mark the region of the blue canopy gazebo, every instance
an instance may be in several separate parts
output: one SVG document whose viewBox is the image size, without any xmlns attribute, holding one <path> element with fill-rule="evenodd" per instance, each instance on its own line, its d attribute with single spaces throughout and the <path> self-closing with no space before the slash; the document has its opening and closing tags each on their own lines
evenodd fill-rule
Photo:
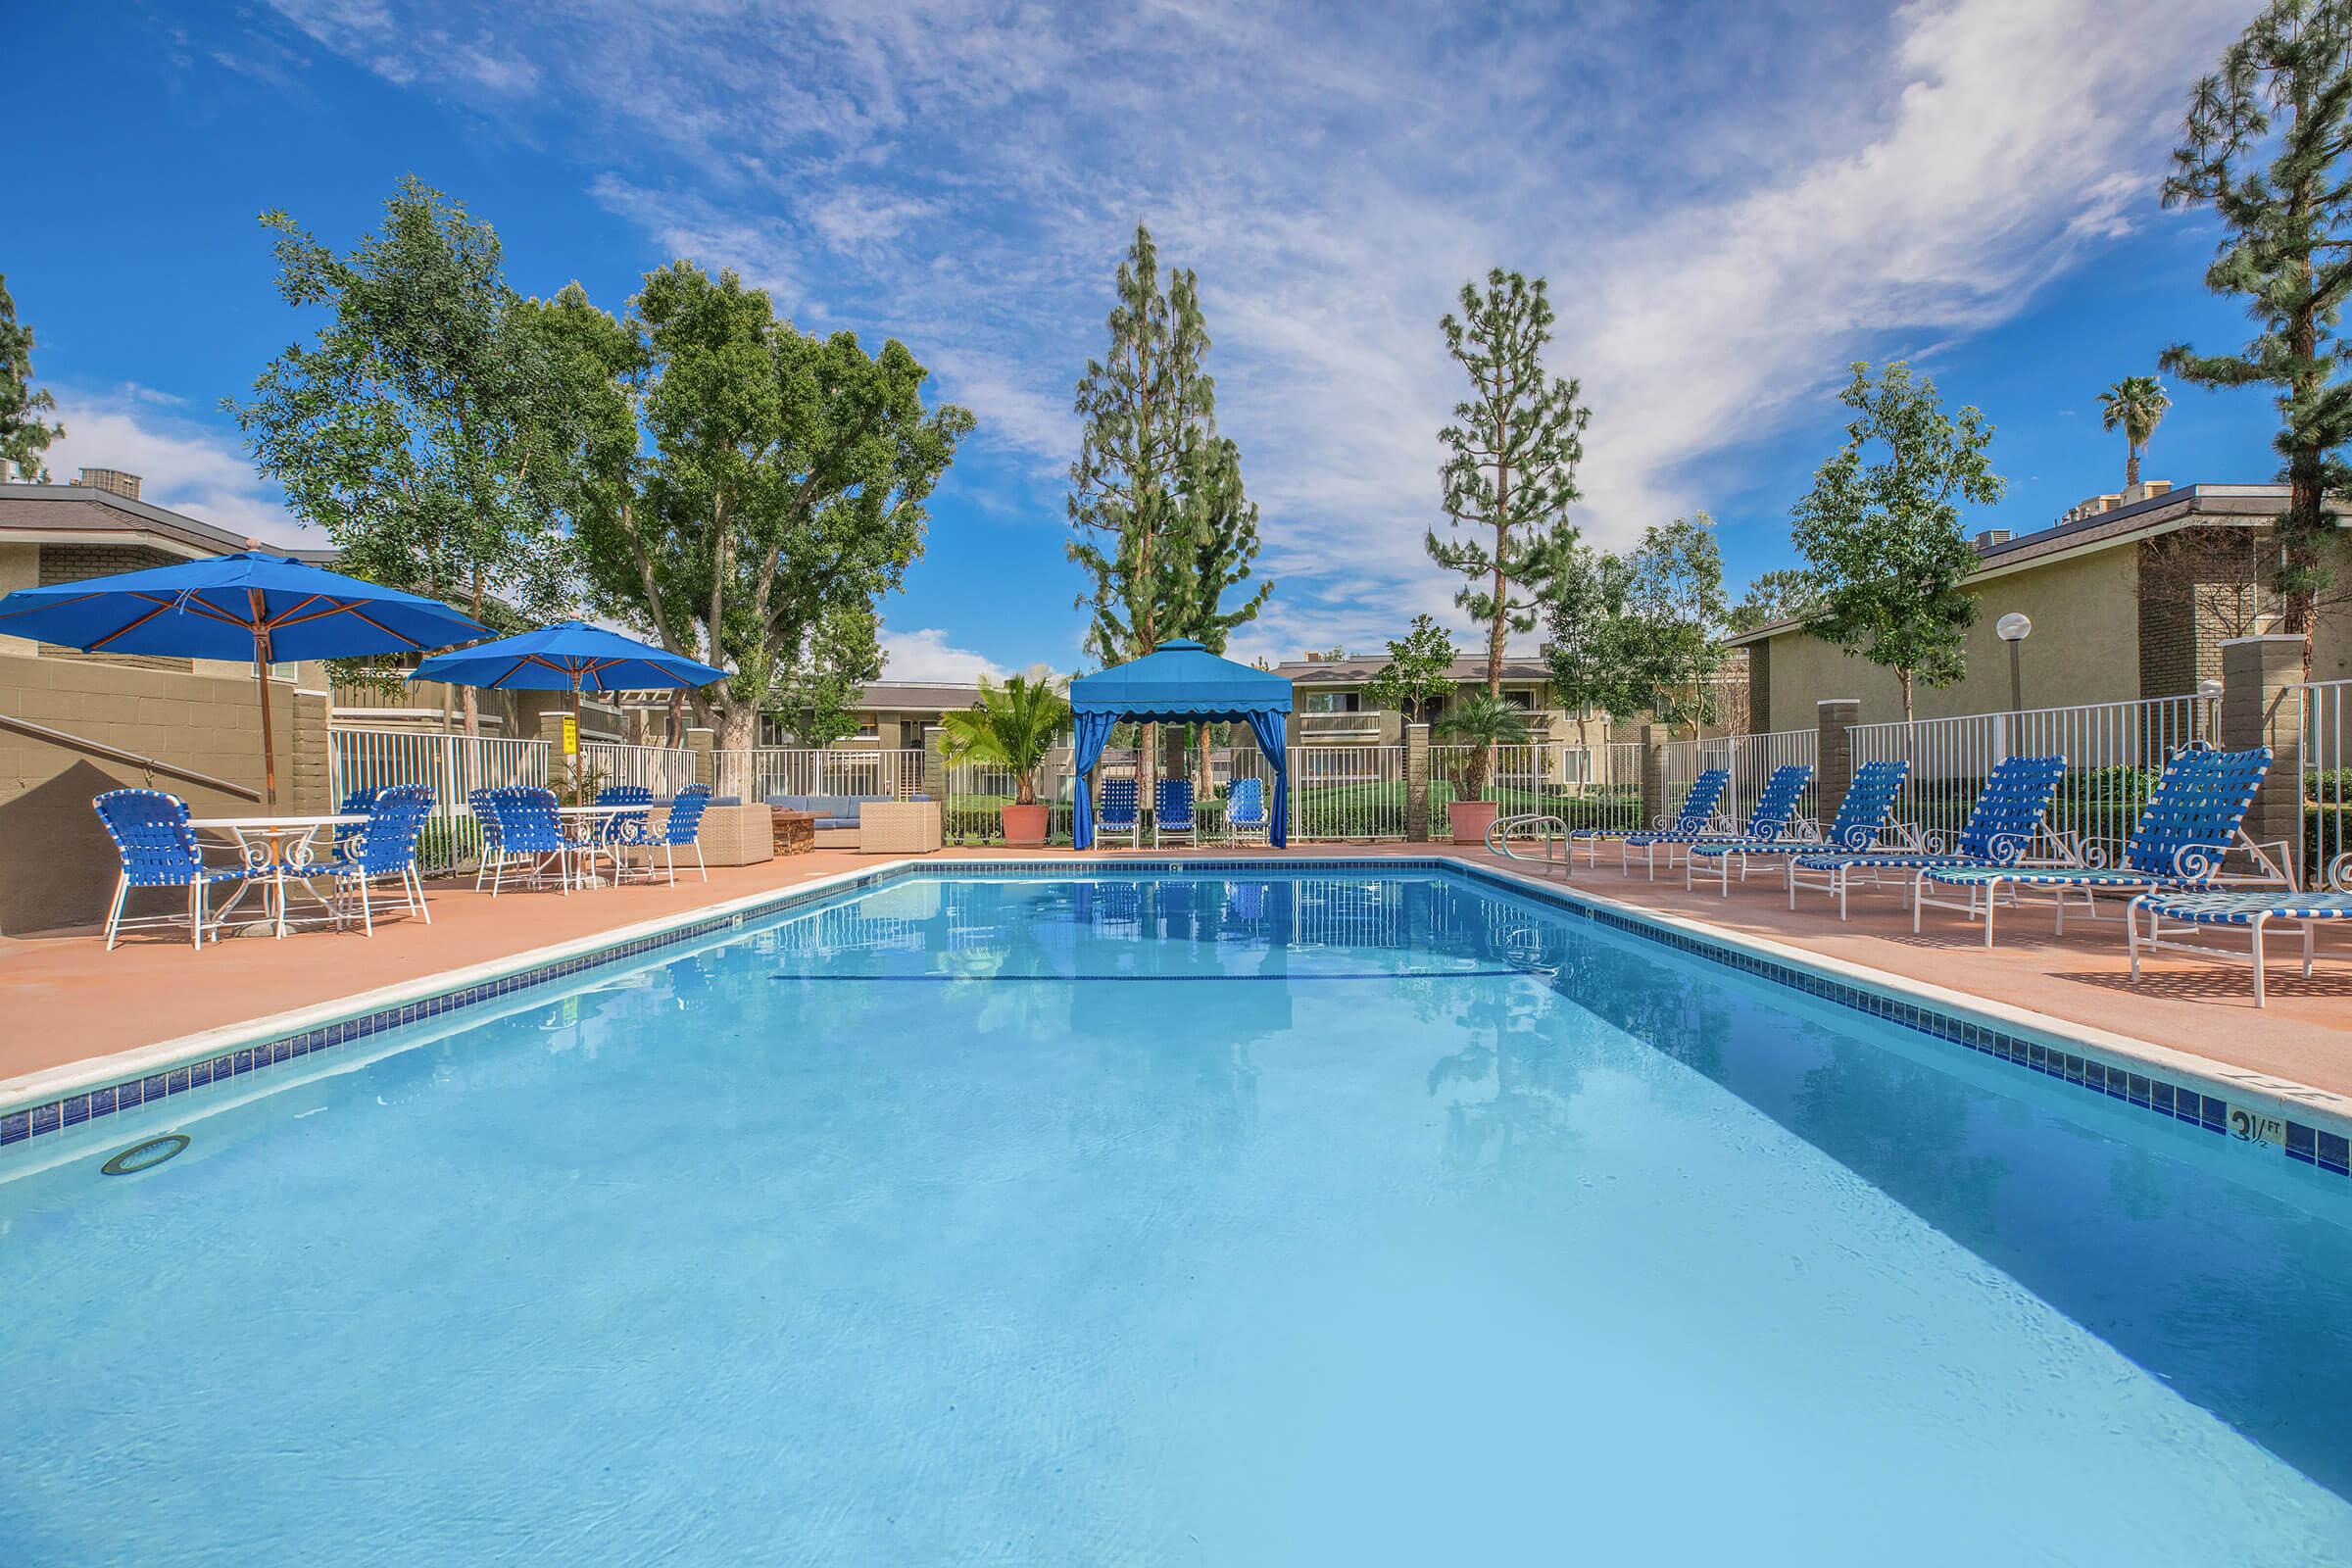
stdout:
<svg viewBox="0 0 2352 1568">
<path fill-rule="evenodd" d="M 1093 847 L 1094 829 L 1091 775 L 1100 761 L 1114 725 L 1123 719 L 1145 722 L 1246 722 L 1274 770 L 1269 828 L 1271 846 L 1287 844 L 1286 719 L 1292 709 L 1292 684 L 1287 678 L 1218 657 L 1195 640 L 1165 642 L 1150 656 L 1071 681 L 1068 694 L 1075 721 L 1077 785 L 1073 843 L 1081 850 Z"/>
</svg>

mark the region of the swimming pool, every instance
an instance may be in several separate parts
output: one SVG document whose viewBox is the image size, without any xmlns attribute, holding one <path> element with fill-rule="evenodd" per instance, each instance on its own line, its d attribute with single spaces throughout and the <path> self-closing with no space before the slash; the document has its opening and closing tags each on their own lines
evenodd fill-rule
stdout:
<svg viewBox="0 0 2352 1568">
<path fill-rule="evenodd" d="M 2352 1183 L 1445 871 L 907 876 L 364 1043 L 306 1075 L 282 1071 L 50 1135 L 57 1162 L 0 1178 L 1 1387 L 0 1537 L 9 1563 L 955 1562 L 2033 1561 L 2140 1564 L 2352 1560 Z M 106 1154 L 165 1126 L 192 1136 L 187 1152 L 143 1175 L 102 1177 Z"/>
</svg>

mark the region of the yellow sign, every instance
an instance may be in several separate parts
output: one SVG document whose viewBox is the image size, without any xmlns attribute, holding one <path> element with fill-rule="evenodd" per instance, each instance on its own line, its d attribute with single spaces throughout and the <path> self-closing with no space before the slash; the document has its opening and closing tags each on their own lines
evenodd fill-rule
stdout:
<svg viewBox="0 0 2352 1568">
<path fill-rule="evenodd" d="M 563 717 L 563 751 L 568 757 L 577 757 L 579 749 L 577 716 L 565 713 Z"/>
</svg>

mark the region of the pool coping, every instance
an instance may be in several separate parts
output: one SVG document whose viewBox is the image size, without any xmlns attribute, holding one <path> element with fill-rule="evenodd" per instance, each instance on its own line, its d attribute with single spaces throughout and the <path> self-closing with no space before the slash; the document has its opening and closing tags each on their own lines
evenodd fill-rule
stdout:
<svg viewBox="0 0 2352 1568">
<path fill-rule="evenodd" d="M 2352 1178 L 2352 1098 L 2128 1036 L 1609 897 L 1514 868 L 1443 854 L 1286 858 L 1127 856 L 1097 860 L 1010 856 L 980 860 L 889 859 L 356 994 L 0 1080 L 0 1155 L 89 1121 L 536 986 L 549 984 L 854 890 L 911 875 L 979 876 L 1009 870 L 1100 876 L 1134 872 L 1448 871 L 1795 990 L 2216 1134 L 2273 1147 L 2303 1165 Z"/>
</svg>

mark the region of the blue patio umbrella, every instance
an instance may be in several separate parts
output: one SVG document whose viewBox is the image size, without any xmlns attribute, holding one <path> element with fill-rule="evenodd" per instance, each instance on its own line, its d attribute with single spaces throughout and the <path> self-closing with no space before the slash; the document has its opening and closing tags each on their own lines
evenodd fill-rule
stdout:
<svg viewBox="0 0 2352 1568">
<path fill-rule="evenodd" d="M 569 690 L 576 726 L 582 688 L 599 692 L 698 687 L 725 679 L 728 672 L 600 627 L 573 620 L 434 656 L 409 674 L 409 678 L 495 689 Z"/>
<path fill-rule="evenodd" d="M 726 671 L 597 626 L 574 620 L 441 654 L 423 662 L 408 678 L 494 689 L 570 690 L 576 699 L 583 689 L 596 692 L 699 687 L 727 679 Z"/>
<path fill-rule="evenodd" d="M 85 651 L 253 662 L 260 695 L 267 800 L 275 805 L 275 771 L 267 680 L 272 662 L 425 651 L 482 635 L 489 629 L 439 602 L 261 551 L 243 552 L 93 579 L 21 590 L 0 598 L 0 632 Z"/>
</svg>

